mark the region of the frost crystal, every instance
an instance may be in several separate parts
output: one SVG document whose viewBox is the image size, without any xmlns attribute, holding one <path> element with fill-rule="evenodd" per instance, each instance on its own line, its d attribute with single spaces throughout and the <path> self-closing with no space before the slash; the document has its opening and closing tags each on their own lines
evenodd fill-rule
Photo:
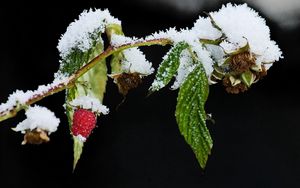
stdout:
<svg viewBox="0 0 300 188">
<path fill-rule="evenodd" d="M 163 81 L 161 80 L 154 80 L 151 86 L 151 88 L 158 90 L 158 89 L 155 88 L 161 88 L 165 87 L 165 85 Z"/>
<path fill-rule="evenodd" d="M 126 44 L 131 44 L 138 41 L 142 41 L 142 39 L 139 39 L 135 37 L 128 37 L 126 36 L 113 34 L 111 37 L 111 45 L 115 47 L 116 47 Z"/>
<path fill-rule="evenodd" d="M 199 43 L 196 45 L 192 46 L 192 49 L 196 54 L 198 58 L 203 65 L 207 76 L 210 77 L 214 69 L 213 67 L 214 63 L 213 59 L 211 57 L 211 53 L 206 49 L 202 46 L 203 45 Z"/>
<path fill-rule="evenodd" d="M 55 79 L 54 80 L 51 84 L 45 85 L 40 85 L 35 91 L 29 90 L 25 92 L 20 90 L 17 90 L 9 96 L 7 102 L 0 105 L 0 112 L 5 112 L 9 111 L 15 107 L 19 105 L 21 106 L 23 105 L 25 106 L 27 102 L 28 102 L 35 97 L 42 95 L 57 87 L 58 87 L 61 85 L 67 85 L 69 81 L 69 78 L 60 76 Z"/>
<path fill-rule="evenodd" d="M 27 111 L 26 112 L 26 116 L 27 118 L 25 120 L 18 124 L 16 128 L 13 129 L 16 131 L 20 131 L 24 134 L 27 129 L 31 131 L 39 128 L 43 130 L 48 132 L 49 134 L 55 132 L 60 122 L 60 120 L 56 117 L 54 113 L 48 109 L 44 107 L 38 106 L 37 105 L 33 107 L 29 107 Z"/>
<path fill-rule="evenodd" d="M 199 17 L 197 21 L 195 22 L 193 27 L 192 30 L 197 34 L 200 39 L 205 39 L 214 40 L 219 39 L 222 35 L 222 33 L 211 24 L 211 20 L 208 18 Z"/>
<path fill-rule="evenodd" d="M 197 41 L 200 41 L 197 39 L 199 39 L 195 32 L 192 31 L 187 29 L 182 29 L 181 31 L 177 31 L 175 28 L 171 28 L 166 31 L 161 31 L 154 33 L 146 38 L 146 40 L 150 40 L 162 38 L 169 39 L 175 43 L 184 42 L 182 41 L 189 43 L 189 44 L 194 43 Z"/>
<path fill-rule="evenodd" d="M 171 87 L 171 89 L 178 89 L 182 84 L 185 80 L 189 74 L 190 73 L 193 71 L 196 65 L 191 62 L 193 62 L 192 58 L 190 54 L 187 50 L 184 50 L 181 55 L 180 58 L 180 64 L 177 73 L 176 79 L 174 83 Z"/>
<path fill-rule="evenodd" d="M 105 27 L 110 24 L 116 24 L 120 25 L 121 23 L 117 18 L 112 17 L 107 9 L 103 11 L 99 9 L 94 10 L 90 9 L 89 11 L 86 10 L 81 13 L 78 20 L 76 20 L 69 25 L 65 34 L 61 36 L 61 38 L 57 47 L 60 53 L 61 58 L 64 59 L 75 49 L 79 49 L 80 51 L 85 52 L 91 48 L 95 40 L 102 40 L 99 35 L 105 31 Z"/>
<path fill-rule="evenodd" d="M 248 43 L 250 48 L 250 52 L 255 55 L 257 65 L 265 64 L 265 68 L 269 68 L 272 64 L 266 64 L 268 63 L 272 63 L 282 58 L 282 52 L 274 41 L 270 39 L 270 31 L 266 24 L 264 19 L 259 16 L 257 12 L 250 8 L 246 4 L 240 5 L 233 5 L 229 3 L 218 11 L 209 13 L 213 19 L 200 17 L 195 23 L 192 29 L 185 29 L 178 31 L 174 28 L 172 28 L 166 31 L 162 31 L 152 34 L 144 39 L 149 40 L 163 38 L 169 39 L 175 43 L 181 42 L 183 41 L 188 43 L 196 53 L 198 57 L 204 65 L 208 77 L 213 71 L 213 61 L 210 56 L 213 56 L 214 60 L 219 64 L 224 63 L 226 53 L 234 52 L 243 47 Z M 200 39 L 215 40 L 221 39 L 220 47 L 204 44 L 206 49 L 204 49 L 201 45 Z M 217 26 L 213 25 L 212 22 L 215 22 Z M 220 31 L 217 27 L 218 27 L 222 30 Z"/>
<path fill-rule="evenodd" d="M 105 115 L 109 113 L 109 109 L 105 106 L 96 98 L 88 96 L 82 96 L 80 97 L 79 97 L 70 102 L 70 105 L 81 108 L 86 109 L 92 110 L 93 112 L 105 114 Z"/>
<path fill-rule="evenodd" d="M 205 49 L 200 41 L 199 33 L 197 33 L 198 29 L 190 29 L 192 30 L 184 29 L 178 32 L 175 28 L 171 28 L 165 32 L 161 31 L 157 33 L 155 33 L 150 36 L 146 37 L 146 40 L 149 40 L 157 38 L 167 38 L 173 41 L 175 44 L 181 42 L 185 42 L 189 44 L 191 48 L 197 55 L 197 56 L 202 64 L 204 65 L 206 73 L 208 77 L 210 76 L 213 70 L 213 60 L 211 57 L 210 52 Z M 205 29 L 207 28 L 202 28 Z M 214 36 L 217 37 L 219 36 Z"/>
<path fill-rule="evenodd" d="M 250 47 L 250 51 L 255 54 L 258 58 L 257 64 L 266 63 L 271 63 L 279 60 L 279 58 L 282 58 L 282 53 L 276 43 L 270 39 L 270 31 L 266 23 L 265 19 L 259 16 L 257 12 L 250 8 L 246 4 L 240 5 L 233 5 L 229 3 L 225 6 L 222 7 L 219 11 L 210 13 L 213 19 L 220 28 L 225 35 L 227 39 L 220 44 L 226 52 L 232 52 L 237 50 L 245 46 L 248 42 Z"/>
<path fill-rule="evenodd" d="M 139 73 L 143 75 L 149 75 L 153 73 L 154 71 L 154 69 L 152 67 L 152 63 L 146 60 L 146 58 L 142 51 L 141 51 L 137 48 L 131 48 L 123 51 L 125 57 L 122 63 L 122 68 L 124 72 L 131 73 Z"/>
</svg>

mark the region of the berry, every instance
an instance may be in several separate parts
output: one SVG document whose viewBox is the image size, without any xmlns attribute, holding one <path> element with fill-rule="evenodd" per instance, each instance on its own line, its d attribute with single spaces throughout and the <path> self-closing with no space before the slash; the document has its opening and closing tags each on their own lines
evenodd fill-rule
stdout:
<svg viewBox="0 0 300 188">
<path fill-rule="evenodd" d="M 74 136 L 79 136 L 79 135 L 85 138 L 87 138 L 91 133 L 94 128 L 95 128 L 96 124 L 96 116 L 92 111 L 85 109 L 77 109 L 74 113 L 73 117 L 72 132 Z"/>
</svg>

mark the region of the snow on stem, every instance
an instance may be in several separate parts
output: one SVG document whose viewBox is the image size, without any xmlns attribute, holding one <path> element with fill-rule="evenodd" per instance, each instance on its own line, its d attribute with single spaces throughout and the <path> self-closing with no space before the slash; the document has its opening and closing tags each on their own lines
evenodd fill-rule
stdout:
<svg viewBox="0 0 300 188">
<path fill-rule="evenodd" d="M 0 111 L 0 122 L 5 120 L 16 116 L 18 112 L 39 101 L 46 97 L 62 91 L 68 88 L 73 87 L 77 79 L 80 77 L 92 68 L 98 63 L 99 63 L 104 59 L 117 52 L 127 49 L 135 47 L 146 46 L 159 45 L 163 46 L 174 43 L 170 39 L 162 38 L 156 38 L 158 39 L 140 40 L 135 42 L 129 43 L 125 43 L 116 47 L 109 46 L 107 49 L 97 56 L 92 60 L 81 68 L 76 72 L 65 80 L 62 81 L 50 86 L 43 90 L 43 92 L 38 92 L 38 89 L 34 91 L 30 92 L 31 96 L 28 96 L 26 100 L 21 103 L 16 100 L 13 104 L 9 101 L 0 105 L 0 109 L 3 111 Z M 4 108 L 5 105 L 8 108 Z M 42 85 L 38 88 L 43 87 Z"/>
<path fill-rule="evenodd" d="M 206 69 L 206 73 L 212 84 L 222 80 L 223 84 L 229 92 L 236 93 L 247 90 L 250 86 L 264 76 L 272 64 L 282 58 L 282 53 L 275 41 L 271 40 L 270 35 L 270 31 L 264 19 L 260 17 L 258 13 L 245 4 L 241 5 L 233 5 L 229 3 L 221 8 L 219 11 L 209 13 L 207 18 L 199 17 L 191 30 L 187 29 L 182 29 L 178 31 L 174 28 L 152 34 L 144 39 L 130 38 L 123 36 L 112 36 L 111 46 L 88 63 L 67 77 L 66 81 L 59 82 L 55 79 L 54 83 L 46 86 L 41 86 L 35 91 L 30 91 L 26 92 L 18 91 L 10 96 L 8 101 L 0 106 L 0 121 L 13 117 L 21 110 L 34 103 L 48 96 L 74 86 L 76 80 L 102 60 L 115 53 L 131 48 L 142 46 L 176 44 L 180 42 L 184 42 L 188 43 L 201 61 Z M 92 11 L 81 14 L 80 19 L 71 25 L 66 34 L 62 36 L 59 47 L 62 57 L 66 56 L 72 47 L 78 45 L 79 50 L 84 52 L 90 46 L 89 33 L 94 33 L 94 30 L 104 32 L 105 27 L 111 24 L 121 24 L 118 20 L 110 16 L 107 11 Z M 86 28 L 83 33 L 76 32 L 81 30 L 81 22 L 87 22 Z M 97 23 L 99 17 L 104 18 L 103 22 Z M 212 56 L 216 61 L 213 68 L 213 59 L 209 56 Z M 69 36 L 73 36 L 72 40 L 69 41 Z M 206 49 L 212 49 L 208 52 Z M 38 89 L 42 88 L 42 92 Z M 202 45 L 205 45 L 205 50 Z"/>
</svg>

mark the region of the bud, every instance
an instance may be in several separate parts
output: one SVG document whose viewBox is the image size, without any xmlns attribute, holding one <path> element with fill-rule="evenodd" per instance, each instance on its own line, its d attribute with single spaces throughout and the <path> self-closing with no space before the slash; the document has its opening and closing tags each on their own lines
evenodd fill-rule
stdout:
<svg viewBox="0 0 300 188">
<path fill-rule="evenodd" d="M 140 74 L 135 72 L 136 73 L 125 73 L 125 72 L 120 74 L 114 75 L 111 76 L 114 78 L 114 82 L 117 84 L 119 92 L 124 96 L 126 96 L 130 90 L 138 87 L 142 82 L 141 76 Z"/>
<path fill-rule="evenodd" d="M 29 144 L 34 144 L 38 145 L 44 143 L 46 143 L 50 141 L 50 138 L 48 136 L 48 132 L 39 128 L 32 130 L 27 130 L 24 136 L 24 141 L 23 139 L 22 145 L 24 145 L 28 143 Z"/>
</svg>

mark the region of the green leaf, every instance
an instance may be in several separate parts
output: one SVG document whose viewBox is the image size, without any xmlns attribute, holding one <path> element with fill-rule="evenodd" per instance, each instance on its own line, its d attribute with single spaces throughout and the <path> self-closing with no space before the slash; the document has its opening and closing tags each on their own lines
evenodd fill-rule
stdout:
<svg viewBox="0 0 300 188">
<path fill-rule="evenodd" d="M 80 96 L 84 96 L 89 95 L 93 97 L 98 98 L 103 103 L 103 99 L 106 88 L 107 76 L 107 68 L 105 60 L 102 60 L 104 61 L 98 63 L 91 69 L 78 79 L 77 82 L 74 87 L 70 88 L 66 90 L 66 113 L 67 115 L 70 128 L 71 128 L 73 115 L 74 111 L 73 108 L 68 105 L 71 101 Z M 87 61 L 88 62 L 94 58 L 103 51 L 103 47 L 102 40 L 100 40 L 95 46 L 88 51 L 89 59 L 87 60 L 85 58 L 80 60 L 82 65 Z M 83 52 L 79 52 L 79 56 Z M 61 72 L 64 73 L 69 73 L 67 72 Z M 80 61 L 78 58 L 78 62 Z M 76 69 L 75 72 L 77 71 Z"/>
<path fill-rule="evenodd" d="M 123 61 L 124 57 L 124 55 L 122 51 L 121 52 L 117 52 L 112 55 L 110 64 L 111 68 L 111 74 L 118 74 L 122 73 L 121 62 Z"/>
<path fill-rule="evenodd" d="M 206 123 L 207 116 L 204 109 L 205 103 L 208 97 L 209 89 L 208 81 L 206 75 L 205 71 L 202 64 L 199 61 L 197 66 L 189 75 L 186 80 L 180 88 L 177 100 L 176 113 L 175 112 L 177 122 L 181 133 L 184 137 L 186 141 L 191 147 L 194 152 L 199 163 L 202 168 L 205 168 L 208 159 L 208 155 L 210 155 L 213 142 L 208 129 Z"/>
<path fill-rule="evenodd" d="M 74 108 L 68 104 L 77 97 L 84 96 L 89 96 L 97 98 L 102 104 L 104 94 L 106 89 L 107 75 L 107 70 L 106 61 L 102 59 L 102 61 L 97 63 L 97 64 L 78 79 L 73 87 L 66 90 L 66 114 L 68 118 L 69 127 L 71 131 L 73 119 Z M 70 75 L 74 73 L 84 65 L 93 59 L 100 54 L 103 50 L 103 45 L 101 37 L 100 40 L 94 40 L 94 44 L 92 48 L 85 52 L 83 52 L 75 48 L 66 59 L 62 63 L 60 69 L 60 73 L 66 75 Z M 79 139 L 73 135 L 74 164 L 73 168 L 75 169 L 77 163 L 80 158 L 81 154 L 83 150 L 84 143 Z"/>
<path fill-rule="evenodd" d="M 61 73 L 64 75 L 69 76 L 73 74 L 77 71 L 84 65 L 90 61 L 98 55 L 103 51 L 103 41 L 101 37 L 101 33 L 97 33 L 99 34 L 94 34 L 90 36 L 93 40 L 93 43 L 90 49 L 86 51 L 83 51 L 76 47 L 73 48 L 70 52 L 65 58 L 61 60 L 59 71 L 59 73 Z"/>
<path fill-rule="evenodd" d="M 73 143 L 74 141 L 73 145 L 74 157 L 73 167 L 73 171 L 74 171 L 79 160 L 81 156 L 83 150 L 84 142 L 77 137 L 73 136 Z"/>
<path fill-rule="evenodd" d="M 172 78 L 176 73 L 178 69 L 180 62 L 180 56 L 183 50 L 189 47 L 189 45 L 185 42 L 180 42 L 170 49 L 170 50 L 167 54 L 165 59 L 160 65 L 157 72 L 155 79 L 150 88 L 150 91 L 157 91 L 164 87 L 170 82 Z"/>
<path fill-rule="evenodd" d="M 250 71 L 248 71 L 244 72 L 241 76 L 241 79 L 244 84 L 248 87 L 249 87 L 254 83 L 255 79 L 255 75 Z"/>
<path fill-rule="evenodd" d="M 90 50 L 83 52 L 78 49 L 74 49 L 66 58 L 61 61 L 60 66 L 59 72 L 63 73 L 65 75 L 69 76 L 73 74 L 78 70 L 86 63 L 88 63 L 89 58 L 91 53 Z"/>
<path fill-rule="evenodd" d="M 101 104 L 103 102 L 104 94 L 106 90 L 107 74 L 107 68 L 106 63 L 107 62 L 103 61 L 98 63 L 91 69 L 81 77 L 77 81 L 81 84 L 77 84 L 77 91 L 80 95 L 80 96 L 84 95 L 88 95 L 96 98 L 100 100 Z"/>
<path fill-rule="evenodd" d="M 67 103 L 70 102 L 76 98 L 80 96 L 83 96 L 88 95 L 99 99 L 102 103 L 104 95 L 106 89 L 107 75 L 107 68 L 104 60 L 95 66 L 85 74 L 77 80 L 80 82 L 73 87 L 73 88 L 67 90 Z M 79 140 L 78 139 L 77 137 L 73 137 L 74 143 L 74 166 L 73 168 L 75 169 L 77 163 L 80 158 L 83 148 L 83 142 Z M 66 113 L 69 121 L 70 130 L 72 125 L 73 119 L 74 109 L 71 107 L 67 105 L 66 109 Z M 81 84 L 84 82 L 86 84 Z"/>
</svg>

